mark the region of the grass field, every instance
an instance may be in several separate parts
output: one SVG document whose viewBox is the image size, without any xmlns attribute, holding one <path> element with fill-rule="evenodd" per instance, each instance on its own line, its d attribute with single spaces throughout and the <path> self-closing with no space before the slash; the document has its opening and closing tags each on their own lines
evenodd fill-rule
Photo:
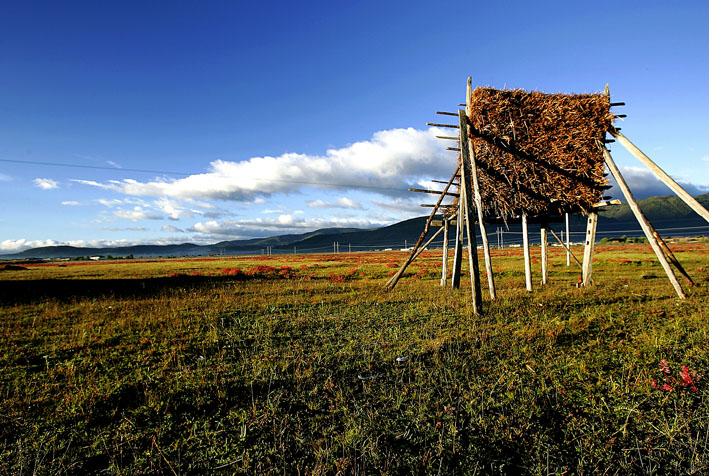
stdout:
<svg viewBox="0 0 709 476">
<path fill-rule="evenodd" d="M 593 288 L 577 288 L 579 267 L 566 267 L 564 250 L 551 249 L 550 284 L 526 293 L 520 249 L 493 252 L 499 299 L 491 304 L 484 294 L 485 315 L 471 314 L 469 278 L 464 275 L 462 290 L 439 287 L 440 256 L 426 251 L 392 293 L 381 286 L 406 255 L 399 252 L 363 254 L 155 260 L 27 265 L 28 270 L 0 270 L 0 474 L 202 474 L 206 473 L 295 474 L 707 474 L 709 470 L 709 381 L 709 371 L 709 244 L 675 244 L 676 255 L 699 285 L 687 289 L 688 300 L 678 300 L 647 245 L 597 246 Z"/>
</svg>

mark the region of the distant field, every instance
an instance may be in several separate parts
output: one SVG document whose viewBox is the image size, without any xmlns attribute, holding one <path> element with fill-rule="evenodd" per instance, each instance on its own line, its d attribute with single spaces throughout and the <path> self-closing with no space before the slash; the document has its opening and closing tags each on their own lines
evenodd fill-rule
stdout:
<svg viewBox="0 0 709 476">
<path fill-rule="evenodd" d="M 484 316 L 471 315 L 469 276 L 465 274 L 460 291 L 440 287 L 440 252 L 425 252 L 391 293 L 381 287 L 406 256 L 401 252 L 277 256 L 253 258 L 213 258 L 45 263 L 0 271 L 0 474 L 236 474 L 412 474 L 707 474 L 709 466 L 709 243 L 678 243 L 672 248 L 698 286 L 685 288 L 690 299 L 679 301 L 648 245 L 597 245 L 593 288 L 577 288 L 580 268 L 566 265 L 565 251 L 551 248 L 550 284 L 539 286 L 539 248 L 535 248 L 535 292 L 526 293 L 520 248 L 493 251 L 499 299 L 491 304 L 484 291 Z"/>
</svg>

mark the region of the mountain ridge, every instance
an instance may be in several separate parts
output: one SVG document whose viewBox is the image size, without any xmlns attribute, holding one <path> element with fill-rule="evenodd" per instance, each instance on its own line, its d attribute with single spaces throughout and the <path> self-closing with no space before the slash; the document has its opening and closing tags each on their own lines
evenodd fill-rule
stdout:
<svg viewBox="0 0 709 476">
<path fill-rule="evenodd" d="M 119 247 L 77 247 L 65 245 L 37 247 L 16 253 L 0 254 L 0 259 L 10 260 L 21 259 L 73 258 L 91 256 L 138 257 L 142 258 L 164 256 L 196 256 L 225 254 L 232 255 L 264 253 L 267 247 L 278 253 L 326 252 L 334 251 L 337 243 L 341 245 L 339 251 L 361 251 L 410 246 L 419 238 L 427 217 L 421 216 L 373 229 L 349 228 L 325 228 L 299 234 L 288 234 L 242 240 L 227 240 L 207 245 L 188 243 L 164 245 L 135 245 Z M 686 220 L 688 225 L 707 224 L 700 218 L 695 221 L 696 214 L 676 196 L 658 196 L 639 201 L 640 207 L 651 222 Z M 636 221 L 627 203 L 599 211 L 600 223 L 610 229 L 622 229 Z M 585 227 L 585 219 L 581 215 L 572 217 L 572 228 L 579 229 Z M 709 193 L 695 197 L 703 206 L 709 208 Z M 511 224 L 509 229 L 516 230 L 515 224 Z M 436 231 L 431 229 L 429 236 Z M 497 225 L 491 224 L 490 229 Z"/>
</svg>

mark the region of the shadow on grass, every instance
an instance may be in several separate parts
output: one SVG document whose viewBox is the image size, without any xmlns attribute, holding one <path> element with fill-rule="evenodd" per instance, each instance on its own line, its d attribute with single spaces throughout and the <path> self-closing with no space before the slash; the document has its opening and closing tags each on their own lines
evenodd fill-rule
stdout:
<svg viewBox="0 0 709 476">
<path fill-rule="evenodd" d="M 264 278 L 257 276 L 193 276 L 180 275 L 172 277 L 111 279 L 48 279 L 5 281 L 0 281 L 0 305 L 26 304 L 47 299 L 56 299 L 62 301 L 69 301 L 79 298 L 87 298 L 112 297 L 117 299 L 130 298 L 142 298 L 154 296 L 168 291 L 200 288 L 205 287 L 214 287 L 236 282 Z"/>
</svg>

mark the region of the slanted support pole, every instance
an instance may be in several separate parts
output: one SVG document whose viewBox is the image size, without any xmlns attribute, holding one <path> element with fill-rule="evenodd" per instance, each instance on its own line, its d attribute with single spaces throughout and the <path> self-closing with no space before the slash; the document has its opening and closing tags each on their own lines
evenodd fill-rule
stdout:
<svg viewBox="0 0 709 476">
<path fill-rule="evenodd" d="M 427 220 L 422 233 L 411 251 L 410 255 L 394 276 L 385 284 L 385 287 L 390 290 L 394 288 L 408 266 L 418 255 L 417 252 L 430 228 L 431 223 L 447 192 L 455 178 L 457 177 L 459 168 L 456 170 L 442 192 L 430 215 Z"/>
<path fill-rule="evenodd" d="M 639 160 L 660 180 L 666 185 L 693 210 L 709 222 L 709 211 L 706 209 L 694 198 L 638 148 L 631 142 L 620 132 L 613 127 L 608 132 L 624 147 Z"/>
<path fill-rule="evenodd" d="M 628 186 L 606 147 L 599 143 L 604 156 L 605 162 L 620 188 L 651 246 L 677 294 L 680 299 L 685 299 L 685 295 L 681 286 L 670 266 L 666 258 L 658 241 L 652 232 L 654 230 L 635 200 Z"/>
<path fill-rule="evenodd" d="M 546 285 L 548 280 L 548 241 L 547 232 L 548 226 L 546 223 L 542 223 L 540 231 L 541 243 L 541 259 L 542 281 L 542 285 Z"/>
<path fill-rule="evenodd" d="M 568 244 L 564 243 L 562 239 L 556 234 L 552 228 L 548 229 L 551 233 L 563 247 L 565 247 L 567 253 L 571 255 L 575 261 L 579 266 L 579 267 L 583 268 L 582 264 L 574 254 L 573 254 L 568 246 Z"/>
<path fill-rule="evenodd" d="M 522 224 L 523 246 L 524 259 L 525 277 L 526 291 L 533 292 L 532 282 L 531 261 L 529 241 L 527 216 L 525 212 L 522 215 Z"/>
<path fill-rule="evenodd" d="M 469 266 L 473 306 L 473 312 L 476 314 L 482 314 L 482 296 L 481 292 L 479 270 L 476 238 L 474 226 L 474 219 L 472 215 L 473 209 L 473 193 L 471 186 L 470 178 L 472 174 L 471 163 L 469 152 L 468 125 L 468 120 L 465 111 L 459 110 L 461 153 L 461 165 L 460 169 L 461 177 L 459 208 L 461 209 L 461 219 L 460 223 L 463 223 L 468 241 L 468 248 Z"/>
<path fill-rule="evenodd" d="M 496 301 L 496 293 L 493 269 L 492 269 L 490 248 L 485 226 L 481 194 L 478 179 L 475 149 L 473 143 L 469 141 L 468 134 L 468 119 L 471 109 L 471 98 L 472 92 L 471 79 L 469 76 L 467 82 L 466 107 L 466 114 L 465 127 L 461 121 L 461 136 L 465 128 L 465 140 L 467 144 L 472 178 L 474 199 L 481 235 L 489 291 L 491 301 Z M 461 149 L 467 146 L 461 138 Z"/>
<path fill-rule="evenodd" d="M 598 221 L 598 215 L 594 210 L 588 214 L 586 234 L 584 248 L 584 253 L 582 267 L 582 286 L 589 286 L 592 282 L 592 269 L 593 255 L 596 238 L 597 225 Z"/>
<path fill-rule="evenodd" d="M 419 255 L 425 251 L 428 246 L 434 241 L 443 230 L 442 228 L 439 228 L 429 239 L 426 243 L 419 247 L 415 254 L 414 255 L 412 261 L 416 259 Z"/>
<path fill-rule="evenodd" d="M 443 226 L 444 233 L 442 255 L 442 273 L 440 283 L 440 285 L 445 287 L 447 285 L 448 267 L 448 245 L 449 225 L 450 223 L 449 218 L 444 218 L 442 228 Z"/>
<path fill-rule="evenodd" d="M 691 277 L 688 274 L 681 264 L 677 259 L 672 251 L 669 247 L 657 232 L 652 225 L 650 225 L 652 233 L 658 241 L 666 256 L 670 263 L 674 265 L 677 270 L 684 278 L 690 286 L 694 286 L 695 284 Z"/>
<path fill-rule="evenodd" d="M 428 217 L 428 219 L 418 240 L 411 250 L 411 253 L 401 266 L 394 276 L 391 277 L 384 286 L 388 289 L 393 289 L 399 281 L 409 265 L 415 260 L 418 255 L 417 252 L 427 234 L 433 220 L 433 218 L 441 205 L 441 203 L 446 196 L 446 193 L 455 179 L 458 175 L 458 168 L 456 170 L 451 178 L 446 185 Z"/>
</svg>

